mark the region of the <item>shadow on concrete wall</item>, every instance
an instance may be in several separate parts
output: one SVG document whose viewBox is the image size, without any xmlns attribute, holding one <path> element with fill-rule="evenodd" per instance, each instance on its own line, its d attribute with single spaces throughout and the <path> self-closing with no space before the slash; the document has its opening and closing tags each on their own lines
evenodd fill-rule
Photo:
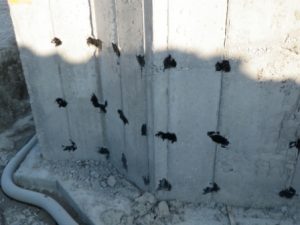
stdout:
<svg viewBox="0 0 300 225">
<path fill-rule="evenodd" d="M 176 198 L 195 201 L 213 199 L 220 201 L 243 205 L 265 206 L 282 203 L 277 193 L 291 187 L 300 190 L 298 156 L 297 148 L 288 148 L 291 141 L 298 146 L 299 130 L 299 86 L 294 80 L 281 77 L 281 81 L 273 81 L 268 78 L 264 79 L 264 74 L 257 74 L 258 78 L 253 80 L 253 75 L 242 73 L 240 60 L 231 58 L 226 62 L 219 56 L 204 59 L 197 56 L 176 50 L 152 54 L 153 64 L 148 58 L 138 57 L 136 53 L 126 53 L 116 54 L 110 43 L 105 43 L 99 57 L 94 57 L 83 63 L 72 64 L 58 55 L 40 56 L 26 48 L 20 49 L 38 130 L 43 143 L 54 152 L 53 157 L 107 159 L 107 153 L 103 157 L 99 152 L 99 148 L 106 147 L 109 152 L 109 157 L 116 166 L 141 188 L 155 191 L 163 198 Z M 146 132 L 142 134 L 142 125 L 146 125 Z M 98 100 L 91 101 L 94 93 Z M 167 185 L 160 185 L 162 181 L 167 181 Z M 291 191 L 287 190 L 286 199 Z M 216 183 L 219 188 L 213 188 Z"/>
<path fill-rule="evenodd" d="M 138 52 L 125 51 L 109 43 L 102 43 L 102 51 L 96 46 L 98 42 L 90 39 L 88 43 L 75 43 L 87 48 L 87 54 L 91 57 L 75 63 L 65 57 L 67 40 L 52 39 L 32 44 L 36 49 L 23 46 L 19 49 L 32 105 L 32 109 L 43 154 L 49 159 L 88 159 L 111 160 L 115 166 L 140 188 L 156 192 L 160 198 L 175 198 L 193 201 L 207 201 L 213 199 L 217 201 L 246 206 L 271 206 L 283 203 L 290 197 L 297 200 L 290 187 L 300 191 L 300 178 L 298 161 L 299 115 L 299 86 L 292 76 L 281 74 L 280 70 L 271 71 L 261 66 L 255 74 L 245 72 L 243 63 L 244 59 L 231 57 L 226 62 L 221 55 L 204 57 L 178 49 L 152 53 L 147 51 L 145 56 Z M 24 94 L 25 87 L 13 87 L 4 92 L 12 97 L 17 91 L 22 99 L 28 97 Z M 9 71 L 8 67 L 3 67 L 2 72 L 7 79 L 16 80 Z M 35 50 L 44 48 L 48 51 L 57 54 L 40 55 Z M 99 28 L 106 29 L 105 23 L 99 13 Z M 119 26 L 123 35 L 127 34 L 127 26 Z M 131 24 L 131 18 L 126 18 L 124 24 Z M 113 16 L 114 20 L 117 13 L 116 8 Z M 282 197 L 277 195 L 282 191 Z"/>
</svg>

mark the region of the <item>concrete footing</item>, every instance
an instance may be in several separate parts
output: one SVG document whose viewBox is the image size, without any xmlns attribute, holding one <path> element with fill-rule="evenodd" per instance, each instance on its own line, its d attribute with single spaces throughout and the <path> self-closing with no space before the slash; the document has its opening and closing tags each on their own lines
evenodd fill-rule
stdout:
<svg viewBox="0 0 300 225">
<path fill-rule="evenodd" d="M 230 211 L 226 210 L 226 205 L 213 202 L 206 204 L 194 204 L 182 202 L 177 200 L 165 201 L 159 201 L 156 196 L 149 193 L 144 193 L 126 180 L 109 162 L 105 161 L 83 160 L 59 162 L 49 161 L 41 158 L 41 153 L 38 146 L 35 146 L 15 174 L 14 179 L 17 184 L 26 188 L 50 194 L 56 198 L 79 222 L 79 224 L 92 225 L 111 225 L 120 224 L 124 225 L 143 224 L 161 224 L 194 225 L 199 224 L 216 225 L 233 224 L 229 221 L 235 221 L 242 225 L 255 224 L 253 223 L 271 225 L 280 221 L 286 225 L 292 225 L 297 219 L 299 215 L 300 205 L 296 203 L 298 200 L 287 201 L 280 207 L 275 207 L 271 210 L 246 209 L 234 207 L 229 207 Z M 69 167 L 65 170 L 66 165 Z"/>
</svg>

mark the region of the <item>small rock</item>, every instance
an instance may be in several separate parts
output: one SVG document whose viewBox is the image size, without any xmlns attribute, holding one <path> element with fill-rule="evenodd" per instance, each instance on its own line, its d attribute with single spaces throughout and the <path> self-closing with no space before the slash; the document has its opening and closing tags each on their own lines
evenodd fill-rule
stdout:
<svg viewBox="0 0 300 225">
<path fill-rule="evenodd" d="M 129 194 L 131 195 L 128 195 L 128 198 L 132 199 L 136 199 L 137 198 L 141 195 L 141 191 L 135 188 L 135 187 L 133 188 L 132 189 L 130 193 Z"/>
<path fill-rule="evenodd" d="M 144 194 L 135 199 L 135 202 L 132 208 L 133 212 L 137 215 L 139 216 L 143 216 L 149 212 L 154 206 L 157 201 L 154 195 L 148 192 L 145 192 Z"/>
<path fill-rule="evenodd" d="M 140 203 L 144 203 L 148 202 L 152 204 L 155 204 L 157 200 L 156 199 L 154 195 L 148 192 L 145 192 L 144 194 L 135 199 L 135 201 Z"/>
<path fill-rule="evenodd" d="M 146 214 L 152 209 L 153 205 L 148 202 L 144 203 L 135 203 L 132 208 L 132 212 L 136 215 L 134 216 L 140 217 L 145 215 Z"/>
<path fill-rule="evenodd" d="M 295 223 L 298 219 L 299 218 L 295 215 L 293 215 L 292 218 Z"/>
<path fill-rule="evenodd" d="M 107 186 L 106 182 L 102 181 L 100 184 L 102 188 L 106 188 Z"/>
<path fill-rule="evenodd" d="M 208 207 L 214 209 L 218 208 L 218 204 L 215 202 L 209 202 L 207 206 Z"/>
<path fill-rule="evenodd" d="M 182 222 L 183 220 L 184 219 L 177 214 L 173 214 L 172 217 L 172 224 L 176 224 Z"/>
<path fill-rule="evenodd" d="M 142 219 L 142 222 L 145 224 L 150 224 L 148 225 L 152 224 L 150 225 L 154 224 L 155 218 L 156 217 L 155 214 L 151 213 L 146 214 Z"/>
<path fill-rule="evenodd" d="M 159 217 L 164 217 L 169 215 L 170 214 L 169 207 L 166 201 L 161 201 L 160 203 L 159 201 L 158 208 L 158 213 Z"/>
<path fill-rule="evenodd" d="M 184 210 L 184 206 L 182 202 L 177 200 L 171 200 L 169 203 L 170 207 L 170 211 L 174 212 L 178 212 L 177 213 L 182 211 Z"/>
<path fill-rule="evenodd" d="M 109 176 L 107 180 L 107 182 L 108 186 L 113 187 L 115 186 L 117 181 L 116 180 L 114 176 Z"/>
<path fill-rule="evenodd" d="M 219 210 L 223 215 L 227 215 L 227 210 L 225 206 L 221 206 L 220 208 L 219 206 Z"/>
<path fill-rule="evenodd" d="M 15 145 L 13 141 L 12 141 L 8 138 L 5 136 L 0 136 L 0 143 L 1 143 L 0 147 L 0 151 L 10 151 L 14 150 Z"/>
<path fill-rule="evenodd" d="M 99 173 L 98 173 L 95 171 L 91 171 L 90 175 L 91 175 L 92 178 L 99 178 Z"/>
<path fill-rule="evenodd" d="M 286 214 L 288 210 L 289 209 L 285 206 L 281 207 L 281 212 L 284 214 Z"/>
<path fill-rule="evenodd" d="M 127 216 L 126 219 L 125 224 L 128 225 L 132 225 L 134 221 L 134 217 L 132 216 Z"/>
<path fill-rule="evenodd" d="M 151 213 L 148 213 L 141 217 L 137 217 L 134 224 L 143 225 L 154 225 L 158 224 L 156 222 L 156 218 L 157 216 L 153 213 L 149 212 Z"/>
<path fill-rule="evenodd" d="M 120 210 L 110 209 L 105 211 L 101 214 L 101 218 L 105 225 L 115 225 L 120 224 L 121 220 L 121 219 L 125 214 L 126 213 Z"/>
</svg>

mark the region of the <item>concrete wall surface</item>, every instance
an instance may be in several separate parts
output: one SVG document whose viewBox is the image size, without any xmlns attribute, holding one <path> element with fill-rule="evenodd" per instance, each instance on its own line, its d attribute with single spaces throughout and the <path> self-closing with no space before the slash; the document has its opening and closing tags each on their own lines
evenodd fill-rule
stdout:
<svg viewBox="0 0 300 225">
<path fill-rule="evenodd" d="M 290 187 L 300 191 L 300 177 L 297 147 L 289 148 L 290 141 L 296 143 L 299 137 L 300 7 L 296 0 L 239 1 L 235 0 L 187 0 L 183 3 L 179 0 L 154 0 L 150 1 L 134 0 L 99 0 L 95 1 L 77 0 L 71 2 L 55 0 L 18 0 L 10 4 L 18 44 L 29 91 L 39 139 L 43 153 L 48 159 L 93 159 L 106 160 L 105 147 L 109 153 L 109 159 L 132 181 L 145 190 L 151 190 L 162 198 L 174 198 L 193 201 L 205 201 L 214 200 L 237 205 L 262 207 L 298 201 L 296 196 L 290 199 L 281 198 L 277 193 Z M 55 37 L 61 41 L 56 47 L 51 41 Z"/>
</svg>

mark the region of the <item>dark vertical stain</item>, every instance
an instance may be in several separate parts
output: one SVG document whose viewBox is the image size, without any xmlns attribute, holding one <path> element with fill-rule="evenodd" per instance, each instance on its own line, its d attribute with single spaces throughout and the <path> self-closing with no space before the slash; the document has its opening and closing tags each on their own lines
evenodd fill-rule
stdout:
<svg viewBox="0 0 300 225">
<path fill-rule="evenodd" d="M 127 171 L 128 171 L 128 168 L 127 161 L 126 157 L 124 153 L 122 153 L 122 158 L 121 159 L 123 168 Z"/>
<path fill-rule="evenodd" d="M 143 136 L 147 136 L 147 125 L 145 124 L 144 123 L 141 127 L 141 135 Z"/>
<path fill-rule="evenodd" d="M 150 184 L 150 180 L 149 175 L 141 177 L 143 178 L 143 181 L 145 185 L 149 185 Z"/>
<path fill-rule="evenodd" d="M 117 111 L 118 111 L 120 119 L 123 121 L 124 125 L 129 124 L 129 122 L 127 118 L 125 116 L 122 110 L 118 109 Z"/>
<path fill-rule="evenodd" d="M 117 44 L 113 43 L 112 42 L 112 46 L 115 53 L 119 58 L 121 54 L 121 53 L 119 48 Z"/>
<path fill-rule="evenodd" d="M 145 65 L 145 60 L 144 55 L 137 55 L 136 57 L 137 61 L 139 64 L 142 69 Z"/>
<path fill-rule="evenodd" d="M 164 60 L 163 62 L 164 66 L 164 70 L 174 68 L 177 66 L 177 63 L 174 58 L 171 58 L 173 57 L 169 54 Z"/>
</svg>

